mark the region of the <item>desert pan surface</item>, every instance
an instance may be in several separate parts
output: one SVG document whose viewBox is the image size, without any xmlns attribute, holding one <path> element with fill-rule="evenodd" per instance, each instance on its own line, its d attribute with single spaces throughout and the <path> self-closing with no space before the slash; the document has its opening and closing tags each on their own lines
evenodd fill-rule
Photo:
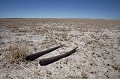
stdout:
<svg viewBox="0 0 120 79">
<path fill-rule="evenodd" d="M 95 19 L 91 19 L 69 18 L 5 18 L 1 18 L 0 21 L 0 79 L 120 79 L 120 20 L 115 20 Z M 47 58 L 63 54 L 71 50 L 76 47 L 77 47 L 76 52 L 67 57 L 55 62 L 45 66 L 41 66 L 39 63 L 40 59 Z M 32 54 L 48 49 L 52 47 L 58 46 L 59 45 L 64 45 L 64 46 L 44 55 L 33 61 L 26 61 L 25 58 L 27 55 Z"/>
</svg>

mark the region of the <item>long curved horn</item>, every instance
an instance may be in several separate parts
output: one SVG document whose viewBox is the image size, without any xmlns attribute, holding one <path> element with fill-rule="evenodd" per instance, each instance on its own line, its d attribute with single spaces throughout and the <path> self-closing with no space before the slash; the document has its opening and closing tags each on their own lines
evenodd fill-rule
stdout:
<svg viewBox="0 0 120 79">
<path fill-rule="evenodd" d="M 39 63 L 41 66 L 44 66 L 54 62 L 66 57 L 74 53 L 75 53 L 75 52 L 78 47 L 75 48 L 71 50 L 72 51 L 67 52 L 64 54 L 63 54 L 49 58 L 43 59 L 40 60 Z"/>
<path fill-rule="evenodd" d="M 64 45 L 60 45 L 58 46 L 57 46 L 53 48 L 48 49 L 37 53 L 26 56 L 25 60 L 26 59 L 28 61 L 32 61 L 38 58 L 43 55 L 55 50 L 63 46 Z"/>
</svg>

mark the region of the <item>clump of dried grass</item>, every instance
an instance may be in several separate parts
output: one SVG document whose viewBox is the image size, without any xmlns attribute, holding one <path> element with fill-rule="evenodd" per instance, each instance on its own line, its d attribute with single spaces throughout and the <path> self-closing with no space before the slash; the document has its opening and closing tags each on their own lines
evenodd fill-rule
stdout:
<svg viewBox="0 0 120 79">
<path fill-rule="evenodd" d="M 81 76 L 80 79 L 87 79 L 87 75 L 83 72 L 81 72 Z"/>
<path fill-rule="evenodd" d="M 115 64 L 117 63 L 111 65 L 115 70 L 120 72 L 120 64 Z"/>
<path fill-rule="evenodd" d="M 118 43 L 117 41 L 118 46 L 120 46 L 120 37 L 116 38 L 118 39 Z"/>
<path fill-rule="evenodd" d="M 66 38 L 69 36 L 68 35 L 67 33 L 63 33 L 59 34 L 56 33 L 54 37 L 56 38 L 54 39 L 58 39 L 60 41 L 68 41 L 70 39 Z"/>
<path fill-rule="evenodd" d="M 24 59 L 29 51 L 28 50 L 28 46 L 24 43 L 14 43 L 10 45 L 8 49 L 9 49 L 9 53 L 8 53 L 7 57 L 6 57 L 9 62 L 21 61 L 24 60 Z"/>
</svg>

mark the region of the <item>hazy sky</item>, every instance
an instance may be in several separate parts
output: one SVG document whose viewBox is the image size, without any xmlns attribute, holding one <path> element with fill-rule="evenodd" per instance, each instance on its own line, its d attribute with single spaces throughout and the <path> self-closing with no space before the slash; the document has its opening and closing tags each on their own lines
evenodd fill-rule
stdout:
<svg viewBox="0 0 120 79">
<path fill-rule="evenodd" d="M 112 19 L 120 19 L 120 0 L 0 0 L 0 18 L 89 18 Z"/>
</svg>

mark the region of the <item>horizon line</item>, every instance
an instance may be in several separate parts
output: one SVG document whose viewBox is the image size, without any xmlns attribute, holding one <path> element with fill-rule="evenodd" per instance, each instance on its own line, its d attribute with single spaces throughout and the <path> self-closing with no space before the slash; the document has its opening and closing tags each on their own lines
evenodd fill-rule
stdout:
<svg viewBox="0 0 120 79">
<path fill-rule="evenodd" d="M 93 19 L 97 20 L 95 19 L 102 20 L 120 20 L 120 19 L 116 19 L 104 18 L 80 18 L 68 17 L 67 18 L 65 17 L 66 18 L 60 17 L 36 17 L 38 18 L 34 17 L 23 17 L 17 18 L 19 17 L 12 17 L 14 18 L 10 17 L 6 18 L 8 17 L 0 17 L 0 19 L 91 19 L 95 20 Z"/>
</svg>

